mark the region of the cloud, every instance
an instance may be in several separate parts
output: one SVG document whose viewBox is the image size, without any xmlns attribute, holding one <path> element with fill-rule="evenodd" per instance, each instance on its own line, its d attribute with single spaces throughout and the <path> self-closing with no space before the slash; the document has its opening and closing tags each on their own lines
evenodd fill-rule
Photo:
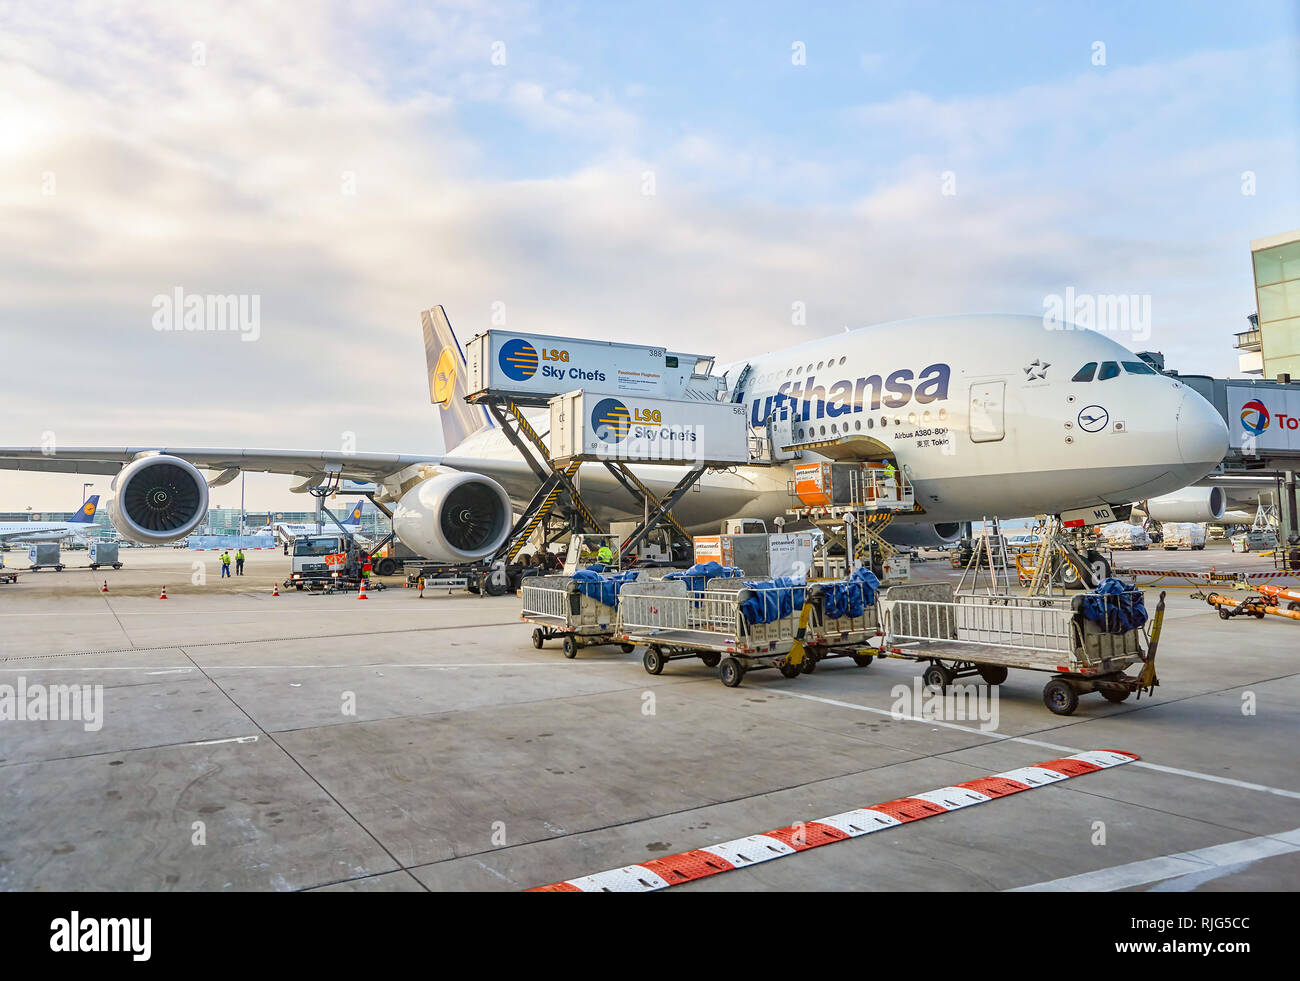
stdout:
<svg viewBox="0 0 1300 981">
<path fill-rule="evenodd" d="M 1296 199 L 1294 153 L 1280 132 L 1201 133 L 1195 126 L 1197 90 L 1229 85 L 1217 105 L 1238 96 L 1253 78 L 1282 64 L 1273 50 L 1208 56 L 1000 94 L 946 98 L 920 92 L 846 113 L 833 133 L 752 131 L 741 141 L 654 114 L 654 79 L 589 86 L 577 66 L 538 50 L 542 14 L 526 5 L 343 6 L 201 5 L 182 16 L 163 2 L 134 4 L 129 18 L 92 3 L 75 20 L 20 6 L 0 44 L 0 200 L 8 232 L 0 241 L 0 335 L 39 366 L 12 376 L 0 443 L 35 443 L 49 429 L 64 443 L 333 446 L 349 430 L 365 450 L 435 451 L 440 447 L 426 393 L 418 311 L 442 301 L 463 339 L 488 327 L 497 302 L 517 329 L 657 342 L 732 359 L 864 324 L 921 315 L 989 310 L 1040 313 L 1043 295 L 1063 289 L 1154 293 L 1155 343 L 1188 358 L 1187 371 L 1231 368 L 1228 336 L 1251 304 L 1244 252 Z M 188 292 L 261 296 L 261 340 L 249 344 L 230 334 L 158 333 L 151 328 L 152 298 L 180 286 Z M 0 477 L 0 508 L 24 504 L 57 477 Z M 1267 176 L 1260 198 L 1241 200 L 1238 173 L 1251 165 Z M 500 167 L 506 154 L 532 163 L 526 177 Z M 792 303 L 807 303 L 809 327 L 791 327 Z M 957 195 L 942 194 L 942 172 L 955 170 Z M 506 43 L 507 65 L 490 62 L 495 41 Z"/>
</svg>

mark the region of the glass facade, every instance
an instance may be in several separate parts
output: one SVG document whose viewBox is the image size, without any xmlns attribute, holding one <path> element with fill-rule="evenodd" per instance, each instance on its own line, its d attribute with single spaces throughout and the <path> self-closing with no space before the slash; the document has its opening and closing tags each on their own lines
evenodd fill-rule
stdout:
<svg viewBox="0 0 1300 981">
<path fill-rule="evenodd" d="M 1264 378 L 1273 379 L 1283 372 L 1300 381 L 1300 230 L 1251 243 Z"/>
</svg>

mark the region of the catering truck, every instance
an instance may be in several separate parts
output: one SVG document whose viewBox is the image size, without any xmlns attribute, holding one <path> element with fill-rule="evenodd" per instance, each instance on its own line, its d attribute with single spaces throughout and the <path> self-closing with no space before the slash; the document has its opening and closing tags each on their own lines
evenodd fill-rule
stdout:
<svg viewBox="0 0 1300 981">
<path fill-rule="evenodd" d="M 816 538 L 808 531 L 791 533 L 771 534 L 728 534 L 709 536 L 697 536 L 693 539 L 696 564 L 714 561 L 724 566 L 740 568 L 747 576 L 759 579 L 781 577 L 809 577 L 812 571 Z"/>
<path fill-rule="evenodd" d="M 748 425 L 745 406 L 728 402 L 701 402 L 640 397 L 579 389 L 550 399 L 550 453 L 559 465 L 575 459 L 614 460 L 704 466 L 746 464 L 749 459 Z"/>
<path fill-rule="evenodd" d="M 712 375 L 713 357 L 670 351 L 660 347 L 499 330 L 491 330 L 473 337 L 465 346 L 467 398 L 472 401 L 487 393 L 529 400 L 536 404 L 557 393 L 584 387 L 614 395 L 716 402 L 726 383 L 722 377 Z"/>
</svg>

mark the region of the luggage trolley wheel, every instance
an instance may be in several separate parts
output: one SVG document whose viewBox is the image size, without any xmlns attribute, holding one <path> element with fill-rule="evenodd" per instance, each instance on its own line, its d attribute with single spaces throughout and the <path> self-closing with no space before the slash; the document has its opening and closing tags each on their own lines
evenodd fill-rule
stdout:
<svg viewBox="0 0 1300 981">
<path fill-rule="evenodd" d="M 792 679 L 798 676 L 802 670 L 802 665 L 794 665 L 787 660 L 779 665 L 778 669 L 782 676 L 788 679 Z"/>
<path fill-rule="evenodd" d="M 620 648 L 623 653 L 628 654 L 632 653 L 635 649 L 635 645 L 630 643 L 620 643 Z"/>
<path fill-rule="evenodd" d="M 1231 614 L 1225 607 L 1219 607 L 1218 614 L 1221 619 L 1226 620 L 1231 619 Z"/>
<path fill-rule="evenodd" d="M 717 667 L 721 659 L 721 654 L 711 652 L 701 654 L 700 659 L 705 666 L 711 668 Z"/>
<path fill-rule="evenodd" d="M 1116 691 L 1114 690 L 1103 690 L 1100 692 L 1107 701 L 1117 704 L 1124 702 L 1130 696 L 1131 692 L 1127 690 Z"/>
<path fill-rule="evenodd" d="M 1069 683 L 1059 678 L 1054 678 L 1045 685 L 1043 692 L 1043 699 L 1046 706 L 1055 714 L 1065 716 L 1072 714 L 1077 707 L 1079 699 L 1077 693 Z"/>
<path fill-rule="evenodd" d="M 719 678 L 726 687 L 738 687 L 742 682 L 745 672 L 744 667 L 737 658 L 729 656 L 722 659 L 719 666 Z"/>
<path fill-rule="evenodd" d="M 575 658 L 578 650 L 576 639 L 571 633 L 564 636 L 563 645 L 564 657 L 571 659 Z"/>
<path fill-rule="evenodd" d="M 982 665 L 977 667 L 978 672 L 983 681 L 987 684 L 993 686 L 999 685 L 1006 681 L 1009 672 L 1007 666 L 997 665 Z"/>
<path fill-rule="evenodd" d="M 851 656 L 856 666 L 864 668 L 873 663 L 874 657 L 873 655 L 866 655 L 854 653 Z"/>
<path fill-rule="evenodd" d="M 816 670 L 817 658 L 809 651 L 805 651 L 805 655 L 801 664 L 800 669 L 803 674 L 811 674 Z"/>
<path fill-rule="evenodd" d="M 646 650 L 643 656 L 643 666 L 647 673 L 651 675 L 658 675 L 662 672 L 665 662 L 664 655 L 658 646 L 650 645 Z"/>
<path fill-rule="evenodd" d="M 1290 601 L 1287 606 L 1287 610 L 1290 612 L 1300 612 L 1300 601 Z"/>
<path fill-rule="evenodd" d="M 938 688 L 943 692 L 955 680 L 954 672 L 941 663 L 934 661 L 924 672 L 922 676 L 923 683 L 927 686 Z"/>
<path fill-rule="evenodd" d="M 534 648 L 541 649 L 546 638 L 543 634 L 541 628 L 535 628 L 532 632 L 532 641 Z"/>
</svg>

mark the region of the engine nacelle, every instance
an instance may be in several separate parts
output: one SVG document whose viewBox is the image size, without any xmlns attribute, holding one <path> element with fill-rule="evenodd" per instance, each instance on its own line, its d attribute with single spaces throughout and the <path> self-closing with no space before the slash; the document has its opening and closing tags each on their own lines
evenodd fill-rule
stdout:
<svg viewBox="0 0 1300 981">
<path fill-rule="evenodd" d="M 881 534 L 890 544 L 934 548 L 954 542 L 961 538 L 964 530 L 962 523 L 958 522 L 930 523 L 901 523 L 889 525 Z"/>
<path fill-rule="evenodd" d="M 457 563 L 474 561 L 490 556 L 506 541 L 512 526 L 512 505 L 506 492 L 496 481 L 478 474 L 453 471 L 444 471 L 414 486 L 401 497 L 393 511 L 393 530 L 401 542 L 425 558 L 436 562 Z"/>
<path fill-rule="evenodd" d="M 209 501 L 208 484 L 200 471 L 186 460 L 168 454 L 140 457 L 126 466 L 115 477 L 107 506 L 111 522 L 124 537 L 142 544 L 166 544 L 188 535 L 206 519 Z"/>
<path fill-rule="evenodd" d="M 1178 492 L 1147 500 L 1148 516 L 1158 521 L 1183 522 L 1208 522 L 1222 520 L 1225 512 L 1225 496 L 1221 487 L 1187 487 Z"/>
</svg>

